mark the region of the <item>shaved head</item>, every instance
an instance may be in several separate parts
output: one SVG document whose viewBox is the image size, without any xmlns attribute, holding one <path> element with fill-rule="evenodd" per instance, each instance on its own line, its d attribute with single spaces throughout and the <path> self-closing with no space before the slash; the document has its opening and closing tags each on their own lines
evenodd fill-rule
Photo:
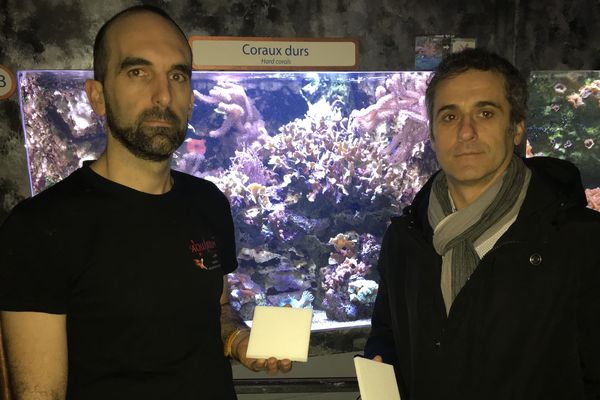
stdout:
<svg viewBox="0 0 600 400">
<path fill-rule="evenodd" d="M 183 42 L 189 47 L 185 33 L 169 15 L 161 9 L 156 7 L 140 5 L 128 8 L 120 12 L 107 21 L 100 29 L 95 39 L 94 46 L 93 66 L 94 70 L 94 79 L 103 83 L 105 79 L 108 66 L 108 62 L 110 55 L 110 50 L 108 43 L 107 37 L 110 32 L 112 27 L 123 18 L 136 14 L 149 13 L 159 16 L 169 23 L 180 36 Z M 191 47 L 189 51 L 190 61 L 191 59 Z"/>
</svg>

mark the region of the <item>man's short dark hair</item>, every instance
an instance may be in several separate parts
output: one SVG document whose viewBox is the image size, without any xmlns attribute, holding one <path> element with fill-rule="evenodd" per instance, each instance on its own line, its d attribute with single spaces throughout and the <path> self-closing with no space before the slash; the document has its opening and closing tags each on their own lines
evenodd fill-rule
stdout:
<svg viewBox="0 0 600 400">
<path fill-rule="evenodd" d="M 484 49 L 473 49 L 469 48 L 457 53 L 451 54 L 444 58 L 438 66 L 429 82 L 426 92 L 426 103 L 429 121 L 431 139 L 433 140 L 433 106 L 435 94 L 439 83 L 471 69 L 496 72 L 502 75 L 505 81 L 505 94 L 510 107 L 509 125 L 512 133 L 516 128 L 517 124 L 525 120 L 527 113 L 527 100 L 528 96 L 527 83 L 525 79 L 516 67 L 503 57 Z"/>
<path fill-rule="evenodd" d="M 110 50 L 107 45 L 106 40 L 106 35 L 112 25 L 121 17 L 128 15 L 139 13 L 151 13 L 159 16 L 163 18 L 172 25 L 181 36 L 183 41 L 187 44 L 187 38 L 184 32 L 174 20 L 163 10 L 157 7 L 145 5 L 138 5 L 126 9 L 118 13 L 111 18 L 101 27 L 96 36 L 94 44 L 93 64 L 94 72 L 94 79 L 102 83 L 104 83 L 108 66 L 108 59 L 110 54 Z"/>
</svg>

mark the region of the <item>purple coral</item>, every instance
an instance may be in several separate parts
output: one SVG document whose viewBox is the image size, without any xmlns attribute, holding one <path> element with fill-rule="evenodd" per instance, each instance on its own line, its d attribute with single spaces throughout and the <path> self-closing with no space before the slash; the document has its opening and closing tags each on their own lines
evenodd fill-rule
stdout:
<svg viewBox="0 0 600 400">
<path fill-rule="evenodd" d="M 328 318 L 340 321 L 355 320 L 359 318 L 368 317 L 372 301 L 364 295 L 356 296 L 362 286 L 356 282 L 371 282 L 364 279 L 369 273 L 372 267 L 359 259 L 360 255 L 365 254 L 372 258 L 372 237 L 366 235 L 360 236 L 354 232 L 341 233 L 330 239 L 329 243 L 333 248 L 329 260 L 329 265 L 321 268 L 321 275 L 323 279 L 321 286 L 325 293 L 322 302 L 322 307 Z M 376 285 L 371 290 L 376 292 Z"/>
<path fill-rule="evenodd" d="M 234 173 L 239 173 L 240 175 L 245 177 L 244 184 L 257 183 L 262 185 L 266 185 L 272 182 L 275 178 L 273 172 L 268 170 L 266 166 L 264 165 L 262 159 L 257 154 L 257 152 L 251 149 L 247 149 L 244 151 L 236 151 L 234 156 L 231 160 L 231 166 L 229 170 Z"/>
<path fill-rule="evenodd" d="M 327 318 L 334 321 L 352 321 L 359 318 L 357 306 L 348 302 L 347 299 L 343 299 L 341 295 L 332 291 L 326 293 L 322 303 L 322 307 L 326 314 Z"/>
<path fill-rule="evenodd" d="M 359 257 L 361 261 L 368 265 L 375 265 L 380 252 L 381 247 L 380 243 L 380 239 L 371 234 L 367 233 L 360 236 L 360 250 Z"/>
<path fill-rule="evenodd" d="M 371 267 L 353 258 L 347 258 L 340 264 L 335 263 L 327 267 L 323 267 L 321 270 L 323 277 L 323 285 L 327 290 L 332 289 L 338 291 L 347 286 L 348 281 L 362 277 L 364 277 L 369 271 Z"/>
</svg>

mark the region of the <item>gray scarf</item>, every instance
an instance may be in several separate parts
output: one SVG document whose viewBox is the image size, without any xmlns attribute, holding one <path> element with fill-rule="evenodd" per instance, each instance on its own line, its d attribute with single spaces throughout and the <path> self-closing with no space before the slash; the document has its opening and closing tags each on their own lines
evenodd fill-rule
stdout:
<svg viewBox="0 0 600 400">
<path fill-rule="evenodd" d="M 451 250 L 451 299 L 453 301 L 479 263 L 480 259 L 475 249 L 475 242 L 483 236 L 491 236 L 502 226 L 502 222 L 507 220 L 510 214 L 517 215 L 519 207 L 514 207 L 518 198 L 522 199 L 530 176 L 530 172 L 518 156 L 514 155 L 504 175 L 498 179 L 470 205 L 456 212 L 452 219 L 446 222 L 437 231 L 436 228 L 441 221 L 453 212 L 449 195 L 446 177 L 442 170 L 434 179 L 428 209 L 428 220 L 435 231 L 433 241 L 436 252 L 443 256 Z"/>
</svg>

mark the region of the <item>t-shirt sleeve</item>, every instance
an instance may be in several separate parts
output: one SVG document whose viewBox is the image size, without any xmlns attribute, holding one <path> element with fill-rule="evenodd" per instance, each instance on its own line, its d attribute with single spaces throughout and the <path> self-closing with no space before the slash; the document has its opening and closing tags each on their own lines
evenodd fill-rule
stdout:
<svg viewBox="0 0 600 400">
<path fill-rule="evenodd" d="M 0 310 L 7 311 L 31 311 L 58 314 L 66 314 L 67 302 L 67 282 L 66 269 L 57 257 L 60 240 L 57 229 L 50 224 L 45 226 L 30 205 L 28 200 L 16 206 L 0 227 Z"/>
<path fill-rule="evenodd" d="M 234 225 L 229 201 L 223 193 L 219 191 L 221 207 L 221 214 L 223 221 L 220 235 L 222 244 L 222 249 L 220 250 L 223 255 L 222 264 L 223 262 L 223 270 L 224 274 L 231 273 L 237 269 L 237 258 L 235 232 Z"/>
</svg>

